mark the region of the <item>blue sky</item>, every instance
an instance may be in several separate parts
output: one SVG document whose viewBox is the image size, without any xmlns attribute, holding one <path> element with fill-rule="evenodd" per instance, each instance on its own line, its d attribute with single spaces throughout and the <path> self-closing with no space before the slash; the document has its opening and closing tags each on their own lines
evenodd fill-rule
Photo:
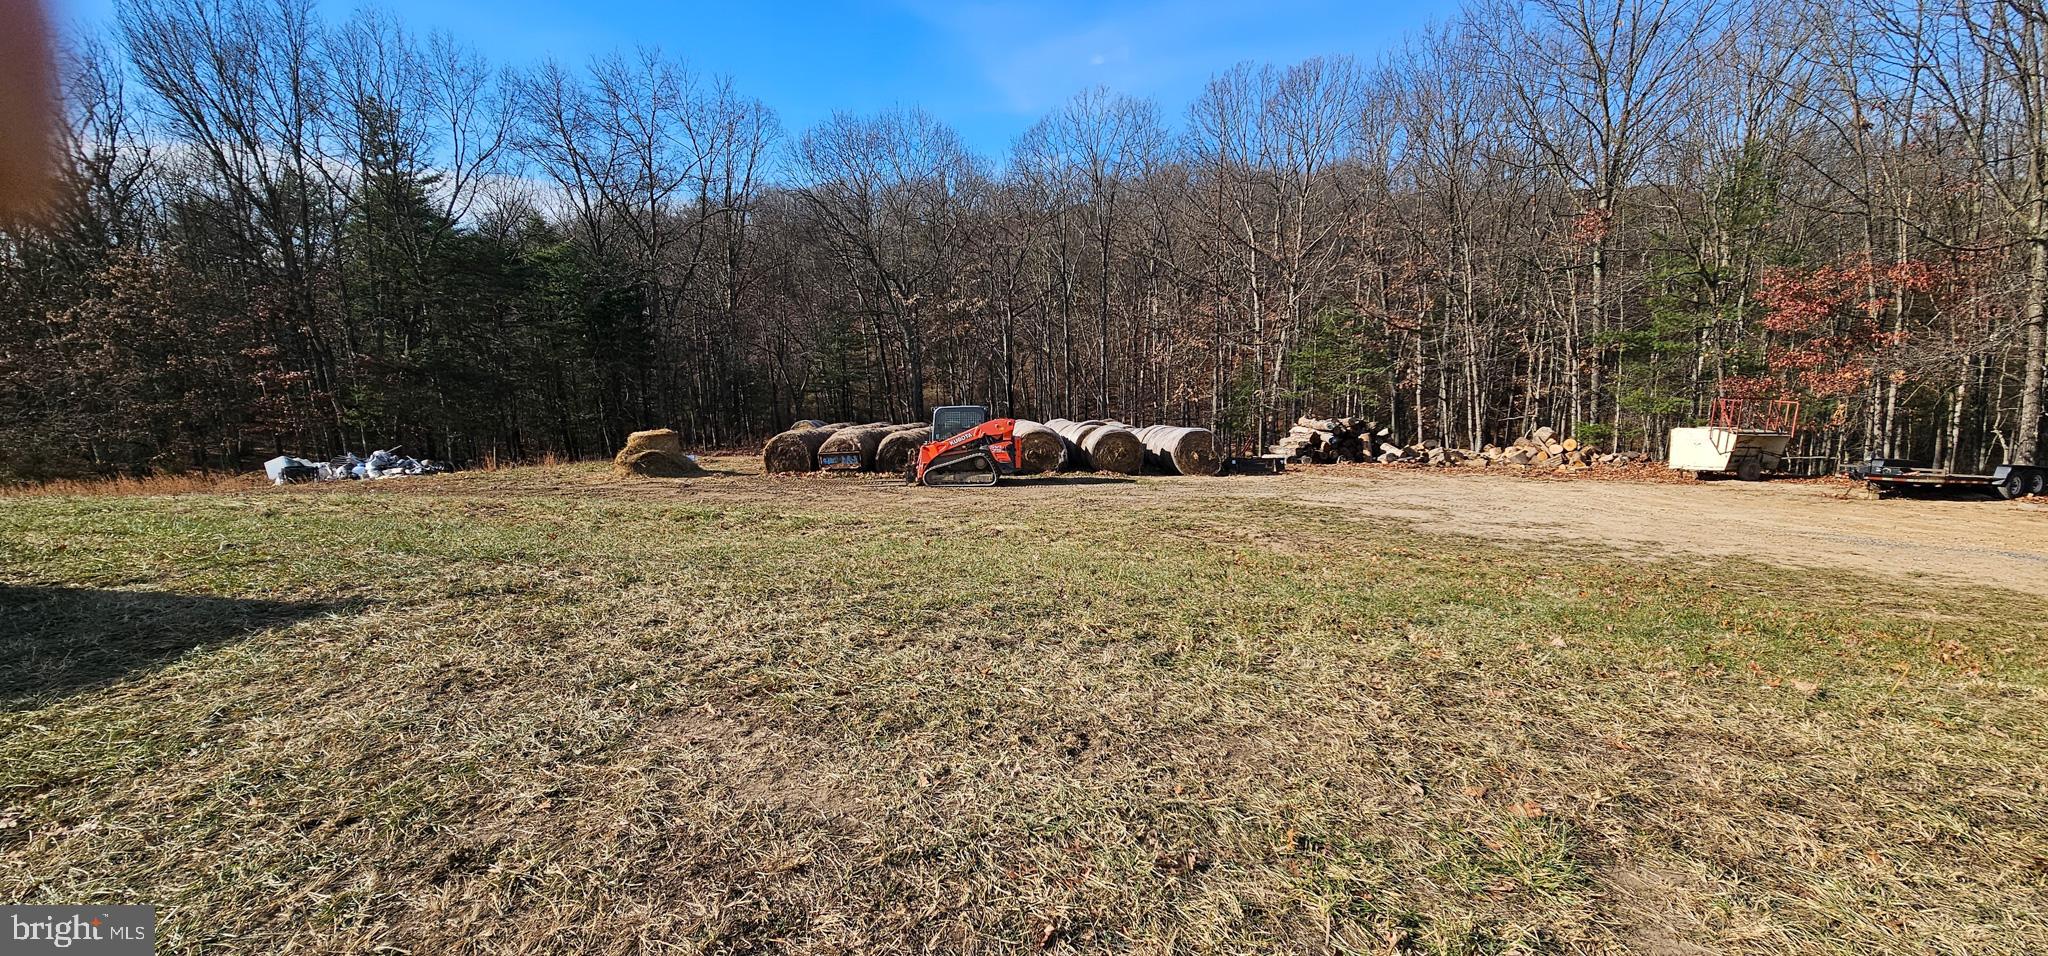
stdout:
<svg viewBox="0 0 2048 956">
<path fill-rule="evenodd" d="M 1320 54 L 1348 53 L 1368 62 L 1430 19 L 1446 17 L 1456 5 L 1448 0 L 1342 2 L 1338 0 L 1265 0 L 1259 4 L 1158 0 L 1150 2 L 787 2 L 777 3 L 592 0 L 566 4 L 536 0 L 415 0 L 381 3 L 418 31 L 444 28 L 502 64 L 523 65 L 551 56 L 571 64 L 612 49 L 656 45 L 703 71 L 729 74 L 741 91 L 774 107 L 789 130 L 796 132 L 840 109 L 862 112 L 918 104 L 959 129 L 970 145 L 991 158 L 1007 155 L 1011 141 L 1045 111 L 1083 88 L 1098 84 L 1158 100 L 1174 124 L 1211 74 L 1241 60 L 1285 63 Z M 112 19 L 113 0 L 49 0 L 59 23 L 100 23 Z M 319 0 L 332 16 L 342 16 L 361 4 L 352 0 Z"/>
</svg>

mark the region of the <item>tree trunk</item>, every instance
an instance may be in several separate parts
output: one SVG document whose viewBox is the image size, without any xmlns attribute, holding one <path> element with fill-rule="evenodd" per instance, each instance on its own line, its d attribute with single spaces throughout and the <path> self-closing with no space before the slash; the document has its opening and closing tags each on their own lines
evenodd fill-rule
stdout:
<svg viewBox="0 0 2048 956">
<path fill-rule="evenodd" d="M 2038 232 L 2028 240 L 2028 274 L 2025 322 L 2022 389 L 2018 435 L 2013 454 L 2013 463 L 2033 465 L 2039 461 L 2044 377 L 2044 366 L 2048 366 L 2048 237 Z"/>
</svg>

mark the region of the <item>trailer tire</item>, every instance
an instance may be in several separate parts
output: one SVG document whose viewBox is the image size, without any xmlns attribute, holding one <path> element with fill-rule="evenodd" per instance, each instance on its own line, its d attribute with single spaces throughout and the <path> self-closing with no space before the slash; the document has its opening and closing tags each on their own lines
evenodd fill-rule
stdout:
<svg viewBox="0 0 2048 956">
<path fill-rule="evenodd" d="M 2036 496 L 2048 495 L 2048 470 L 2037 468 L 2029 468 L 2022 471 L 2026 478 L 2026 494 Z"/>
<path fill-rule="evenodd" d="M 2028 489 L 2031 483 L 2028 469 L 2012 468 L 1994 487 L 1999 497 L 2006 500 L 2017 499 L 2029 493 Z"/>
<path fill-rule="evenodd" d="M 1735 468 L 1736 476 L 1739 480 L 1749 482 L 1760 481 L 1763 475 L 1763 468 L 1761 459 L 1757 457 L 1747 457 L 1738 461 Z"/>
</svg>

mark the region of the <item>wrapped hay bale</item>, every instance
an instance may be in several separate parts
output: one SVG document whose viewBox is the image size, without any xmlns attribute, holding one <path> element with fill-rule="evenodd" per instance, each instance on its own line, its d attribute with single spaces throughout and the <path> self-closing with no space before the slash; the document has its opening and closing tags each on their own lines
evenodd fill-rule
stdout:
<svg viewBox="0 0 2048 956">
<path fill-rule="evenodd" d="M 1186 475 L 1214 476 L 1219 473 L 1222 462 L 1215 449 L 1214 435 L 1207 429 L 1175 426 L 1155 425 L 1136 430 L 1144 446 L 1146 462 L 1165 472 Z"/>
<path fill-rule="evenodd" d="M 1017 451 L 1017 473 L 1022 474 L 1050 473 L 1060 470 L 1066 465 L 1068 443 L 1054 430 L 1047 425 L 1033 421 L 1017 419 L 1013 429 Z"/>
<path fill-rule="evenodd" d="M 1045 423 L 1070 444 L 1070 451 L 1079 450 L 1078 466 L 1088 470 L 1126 474 L 1136 474 L 1143 466 L 1144 446 L 1134 431 L 1127 426 L 1099 421 L 1075 422 L 1056 418 Z"/>
<path fill-rule="evenodd" d="M 883 437 L 876 450 L 874 458 L 874 470 L 881 472 L 902 472 L 908 470 L 916 458 L 920 446 L 931 439 L 932 429 L 927 425 L 910 425 L 891 432 Z"/>
<path fill-rule="evenodd" d="M 819 449 L 830 436 L 848 426 L 840 424 L 811 428 L 791 429 L 775 436 L 766 443 L 763 450 L 764 470 L 769 473 L 791 473 L 816 471 L 818 466 L 817 457 Z"/>
<path fill-rule="evenodd" d="M 614 458 L 613 473 L 623 476 L 664 477 L 685 477 L 705 474 L 704 470 L 684 452 L 678 433 L 671 429 L 656 429 L 634 432 L 629 436 L 625 445 Z"/>
<path fill-rule="evenodd" d="M 832 433 L 818 448 L 816 454 L 821 470 L 838 473 L 871 470 L 874 466 L 877 451 L 881 442 L 895 427 L 888 423 L 875 423 L 838 430 Z"/>
</svg>

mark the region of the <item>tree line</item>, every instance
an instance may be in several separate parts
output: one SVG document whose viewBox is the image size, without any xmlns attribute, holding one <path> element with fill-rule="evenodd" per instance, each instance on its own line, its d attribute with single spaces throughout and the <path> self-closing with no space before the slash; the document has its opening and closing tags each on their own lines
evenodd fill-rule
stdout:
<svg viewBox="0 0 2048 956">
<path fill-rule="evenodd" d="M 106 34 L 76 38 L 63 58 L 62 190 L 42 219 L 0 231 L 0 477 L 241 467 L 271 455 L 389 447 L 465 462 L 605 454 L 636 428 L 670 425 L 701 446 L 750 443 L 798 418 L 921 420 L 933 404 L 984 403 L 1001 414 L 1210 425 L 1235 449 L 1263 447 L 1297 414 L 1375 416 L 1405 438 L 1477 447 L 1550 424 L 1593 444 L 1659 451 L 1669 427 L 1699 423 L 1716 397 L 1799 399 L 1809 454 L 1916 458 L 1965 469 L 2040 456 L 2048 271 L 2048 19 L 2042 1 L 1480 0 L 1372 62 L 1341 56 L 1223 68 L 1182 112 L 1106 89 L 1083 90 L 1031 126 L 1004 156 L 977 156 L 945 122 L 916 108 L 836 115 L 808 130 L 785 130 L 770 107 L 658 50 L 619 52 L 580 64 L 494 65 L 451 35 L 416 35 L 384 12 L 324 19 L 308 0 L 123 0 Z"/>
</svg>

